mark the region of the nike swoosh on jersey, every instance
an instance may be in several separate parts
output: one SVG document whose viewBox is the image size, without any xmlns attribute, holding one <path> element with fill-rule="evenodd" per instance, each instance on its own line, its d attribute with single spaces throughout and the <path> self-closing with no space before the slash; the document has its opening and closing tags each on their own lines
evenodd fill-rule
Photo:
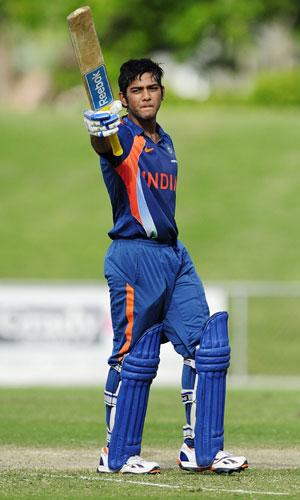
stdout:
<svg viewBox="0 0 300 500">
<path fill-rule="evenodd" d="M 155 149 L 153 148 L 144 147 L 144 151 L 147 153 L 149 153 L 153 151 Z"/>
</svg>

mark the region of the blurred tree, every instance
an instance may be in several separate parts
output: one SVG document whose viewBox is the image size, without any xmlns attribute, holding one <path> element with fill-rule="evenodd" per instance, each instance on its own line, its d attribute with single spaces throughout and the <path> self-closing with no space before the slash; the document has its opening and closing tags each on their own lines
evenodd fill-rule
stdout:
<svg viewBox="0 0 300 500">
<path fill-rule="evenodd" d="M 238 63 L 237 53 L 242 45 L 251 42 L 261 24 L 279 19 L 296 32 L 300 25 L 300 0 L 187 0 L 183 1 L 173 0 L 153 0 L 149 2 L 139 0 L 87 0 L 94 14 L 96 25 L 110 70 L 114 80 L 121 62 L 131 57 L 141 57 L 156 51 L 170 51 L 179 59 L 184 60 L 195 55 L 202 40 L 214 40 L 219 47 L 214 56 L 205 63 L 235 67 Z M 38 47 L 39 34 L 44 30 L 52 34 L 53 40 L 53 52 L 57 53 L 56 71 L 57 81 L 61 81 L 60 88 L 67 88 L 72 81 L 76 81 L 75 72 L 75 62 L 67 37 L 66 16 L 81 5 L 78 0 L 53 0 L 49 2 L 32 0 L 0 0 L 0 23 L 2 31 L 12 38 L 19 31 L 17 42 L 20 46 L 20 40 L 26 31 L 32 31 Z M 54 42 L 60 37 L 65 40 L 66 52 L 61 54 Z M 74 78 L 70 73 L 73 66 Z"/>
<path fill-rule="evenodd" d="M 147 53 L 154 50 L 169 49 L 184 57 L 191 53 L 201 37 L 211 35 L 216 36 L 226 44 L 237 44 L 248 38 L 259 23 L 270 20 L 279 18 L 290 24 L 294 28 L 298 28 L 300 21 L 300 0 L 227 0 L 186 0 L 182 2 L 175 0 L 154 0 L 147 2 L 140 0 L 90 0 L 86 2 L 91 6 L 96 20 L 97 28 L 101 34 L 101 38 L 110 47 L 127 54 L 137 53 Z M 68 14 L 80 6 L 79 0 L 53 0 L 49 2 L 38 2 L 34 0 L 0 0 L 0 23 L 18 24 L 29 29 L 40 29 L 44 27 L 56 29 L 65 29 L 65 19 Z"/>
</svg>

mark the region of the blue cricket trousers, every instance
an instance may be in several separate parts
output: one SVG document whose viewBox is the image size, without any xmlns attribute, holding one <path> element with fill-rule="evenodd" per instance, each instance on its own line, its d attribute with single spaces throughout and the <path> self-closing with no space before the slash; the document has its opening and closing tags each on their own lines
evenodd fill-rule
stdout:
<svg viewBox="0 0 300 500">
<path fill-rule="evenodd" d="M 110 292 L 111 314 L 114 334 L 113 343 L 113 350 L 108 362 L 112 366 L 122 361 L 123 356 L 128 353 L 145 331 L 156 323 L 163 323 L 164 336 L 167 340 L 171 341 L 176 351 L 185 358 L 194 358 L 195 348 L 199 343 L 203 327 L 209 317 L 209 311 L 202 283 L 197 274 L 189 254 L 181 242 L 173 244 L 160 243 L 154 240 L 132 239 L 119 239 L 112 242 L 106 254 L 104 269 Z"/>
</svg>

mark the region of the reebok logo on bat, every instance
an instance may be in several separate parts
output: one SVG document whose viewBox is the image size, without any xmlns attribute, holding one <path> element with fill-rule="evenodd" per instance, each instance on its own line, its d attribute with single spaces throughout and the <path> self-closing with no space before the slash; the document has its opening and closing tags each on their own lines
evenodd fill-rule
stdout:
<svg viewBox="0 0 300 500">
<path fill-rule="evenodd" d="M 95 109 L 101 108 L 109 104 L 113 100 L 111 91 L 109 85 L 104 65 L 100 65 L 97 69 L 85 74 L 85 78 L 88 88 L 90 94 L 92 98 Z"/>
<path fill-rule="evenodd" d="M 98 93 L 99 97 L 99 102 L 100 106 L 103 106 L 106 102 L 106 91 L 102 76 L 100 73 L 99 69 L 97 72 L 93 74 L 92 79 L 94 81 L 95 87 L 95 91 Z"/>
<path fill-rule="evenodd" d="M 146 153 L 149 153 L 153 151 L 155 149 L 153 148 L 145 147 L 144 150 Z"/>
</svg>

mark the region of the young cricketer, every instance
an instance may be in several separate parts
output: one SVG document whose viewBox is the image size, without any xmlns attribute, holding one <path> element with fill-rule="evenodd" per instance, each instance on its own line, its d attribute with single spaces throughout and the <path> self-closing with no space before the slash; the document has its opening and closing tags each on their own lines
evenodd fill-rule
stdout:
<svg viewBox="0 0 300 500">
<path fill-rule="evenodd" d="M 233 455 L 223 451 L 226 377 L 230 356 L 227 325 L 228 314 L 222 311 L 210 317 L 204 289 L 185 246 L 178 239 L 178 231 L 175 219 L 175 209 L 178 165 L 172 140 L 156 120 L 165 92 L 162 82 L 163 71 L 159 65 L 149 59 L 125 61 L 120 70 L 119 83 L 121 104 L 115 101 L 110 112 L 85 111 L 85 120 L 94 150 L 98 153 L 103 177 L 112 204 L 113 226 L 109 233 L 112 242 L 105 257 L 105 276 L 109 286 L 114 337 L 112 353 L 108 361 L 110 366 L 105 389 L 107 444 L 101 451 L 98 472 L 158 473 L 160 469 L 159 464 L 145 460 L 140 456 L 142 436 L 150 386 L 158 368 L 160 344 L 169 340 L 183 360 L 182 381 L 182 401 L 185 406 L 186 422 L 183 428 L 183 443 L 178 456 L 178 464 L 182 469 L 197 472 L 209 469 L 215 472 L 239 472 L 248 467 L 246 457 Z M 117 133 L 123 150 L 122 156 L 114 156 L 108 137 Z M 121 120 L 119 114 L 122 105 L 128 112 Z"/>
</svg>

